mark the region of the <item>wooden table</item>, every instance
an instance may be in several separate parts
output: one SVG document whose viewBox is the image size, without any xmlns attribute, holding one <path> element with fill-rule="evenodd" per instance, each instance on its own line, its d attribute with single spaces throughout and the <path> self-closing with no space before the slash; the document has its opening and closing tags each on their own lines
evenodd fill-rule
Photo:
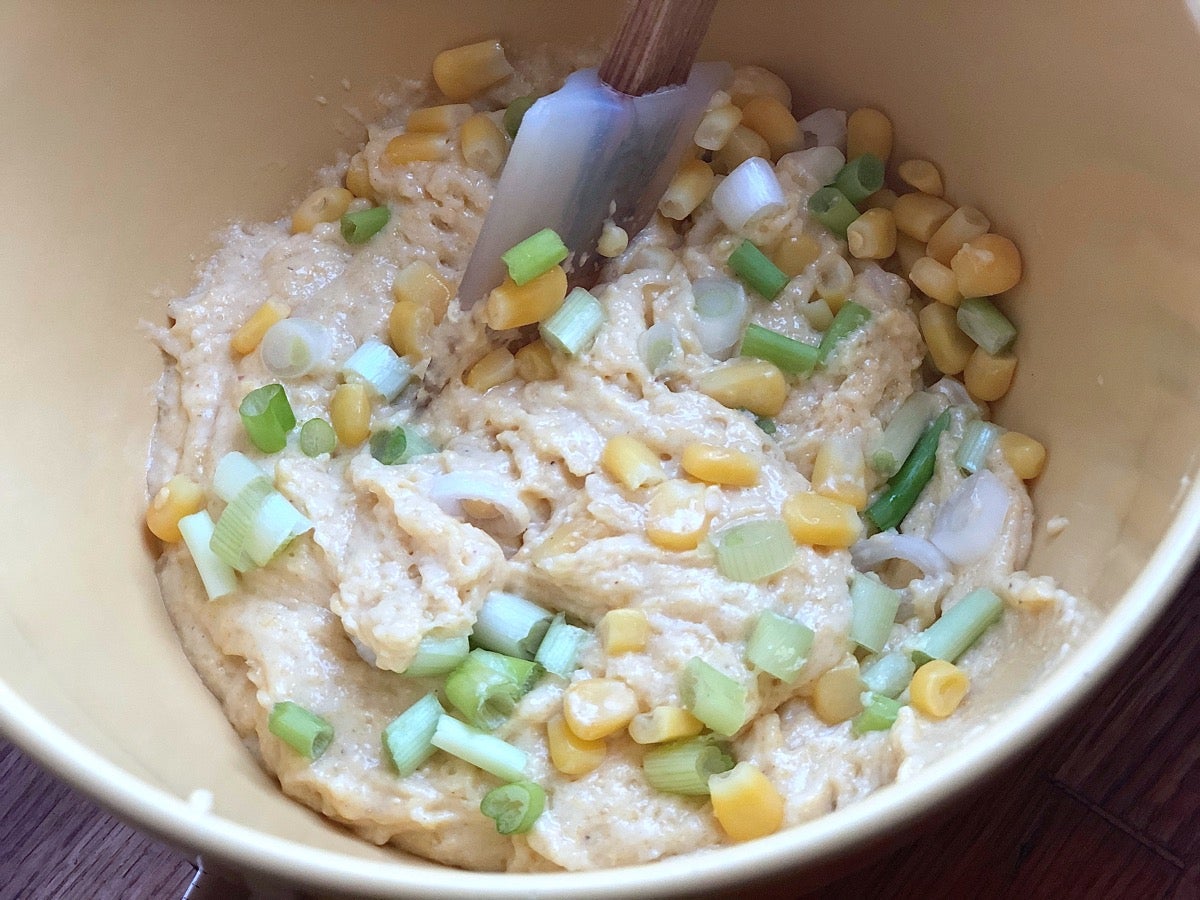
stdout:
<svg viewBox="0 0 1200 900">
<path fill-rule="evenodd" d="M 828 897 L 918 897 L 1200 898 L 1200 646 L 1200 570 L 1198 566 L 1152 633 L 1092 700 L 1032 751 L 902 848 L 881 857 L 852 860 L 841 878 L 816 893 Z M 196 874 L 195 860 L 128 827 L 45 773 L 13 746 L 0 741 L 0 898 L 181 898 Z M 242 892 L 205 874 L 192 895 L 237 898 Z M 778 884 L 772 894 L 802 897 L 806 885 Z"/>
</svg>

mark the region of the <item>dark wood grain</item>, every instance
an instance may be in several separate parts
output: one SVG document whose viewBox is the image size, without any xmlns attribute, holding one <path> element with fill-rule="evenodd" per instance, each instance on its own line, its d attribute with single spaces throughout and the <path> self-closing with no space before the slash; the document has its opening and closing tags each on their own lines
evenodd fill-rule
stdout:
<svg viewBox="0 0 1200 900">
<path fill-rule="evenodd" d="M 914 835 L 901 848 L 847 862 L 838 879 L 813 892 L 814 883 L 781 878 L 757 897 L 904 897 L 1139 898 L 1200 898 L 1200 696 L 1195 692 L 1200 663 L 1200 567 L 1141 646 L 1083 708 L 1030 752 Z M 16 749 L 0 740 L 0 898 L 181 898 L 196 869 L 191 859 L 123 825 L 40 770 Z M 226 882 L 209 879 L 207 896 L 237 899 L 239 892 Z"/>
<path fill-rule="evenodd" d="M 632 96 L 641 96 L 667 86 L 681 84 L 686 81 L 706 32 L 717 0 L 633 0 L 609 51 L 600 65 L 599 78 L 616 90 Z"/>
</svg>

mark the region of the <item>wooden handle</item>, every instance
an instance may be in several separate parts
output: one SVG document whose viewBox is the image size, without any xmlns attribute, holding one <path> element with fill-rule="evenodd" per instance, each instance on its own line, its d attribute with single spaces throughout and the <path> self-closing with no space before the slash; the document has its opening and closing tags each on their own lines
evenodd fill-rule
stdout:
<svg viewBox="0 0 1200 900">
<path fill-rule="evenodd" d="M 633 0 L 614 41 L 599 70 L 600 79 L 619 92 L 634 96 L 651 93 L 661 88 L 686 82 L 716 4 L 716 0 Z"/>
</svg>

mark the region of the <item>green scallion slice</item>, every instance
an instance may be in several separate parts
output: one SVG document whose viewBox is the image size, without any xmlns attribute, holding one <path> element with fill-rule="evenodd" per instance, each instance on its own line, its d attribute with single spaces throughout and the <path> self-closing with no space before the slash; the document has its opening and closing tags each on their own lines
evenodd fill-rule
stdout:
<svg viewBox="0 0 1200 900">
<path fill-rule="evenodd" d="M 710 776 L 728 771 L 734 767 L 734 760 L 725 746 L 706 736 L 666 743 L 646 752 L 643 758 L 643 770 L 649 784 L 659 791 L 690 796 L 705 796 L 709 794 L 708 780 Z"/>
<path fill-rule="evenodd" d="M 445 713 L 435 694 L 430 693 L 418 700 L 384 729 L 382 741 L 385 754 L 401 777 L 409 776 L 434 753 L 432 739 L 438 720 Z"/>
<path fill-rule="evenodd" d="M 839 237 L 845 238 L 848 228 L 858 217 L 860 213 L 851 200 L 837 187 L 831 185 L 822 188 L 813 193 L 808 200 L 807 208 L 822 224 Z"/>
<path fill-rule="evenodd" d="M 279 452 L 287 445 L 287 435 L 296 423 L 295 416 L 282 385 L 276 383 L 263 386 L 250 392 L 240 404 L 239 413 L 249 438 L 256 448 L 265 453 Z"/>
<path fill-rule="evenodd" d="M 545 792 L 537 783 L 522 780 L 497 787 L 488 792 L 481 801 L 480 810 L 485 816 L 494 820 L 498 832 L 504 835 L 525 833 L 529 831 L 545 808 Z"/>
<path fill-rule="evenodd" d="M 544 668 L 534 660 L 524 660 L 481 648 L 476 648 L 471 651 L 470 656 L 515 682 L 522 696 L 531 690 L 544 673 Z"/>
<path fill-rule="evenodd" d="M 857 572 L 852 576 L 851 589 L 852 618 L 849 636 L 851 640 L 870 652 L 877 653 L 881 651 L 892 630 L 901 600 L 901 595 L 872 575 Z"/>
<path fill-rule="evenodd" d="M 683 704 L 693 715 L 718 735 L 731 736 L 740 729 L 745 722 L 747 714 L 746 703 L 747 695 L 745 687 L 734 679 L 695 656 L 685 665 L 680 684 L 680 693 Z"/>
<path fill-rule="evenodd" d="M 551 348 L 569 356 L 575 356 L 591 347 L 605 320 L 604 312 L 600 303 L 592 294 L 582 287 L 576 287 L 567 296 L 557 311 L 539 325 L 540 336 Z"/>
<path fill-rule="evenodd" d="M 314 760 L 318 758 L 326 751 L 334 736 L 333 727 L 324 719 L 292 701 L 280 701 L 273 706 L 268 719 L 268 727 L 269 731 L 301 755 Z"/>
<path fill-rule="evenodd" d="M 828 329 L 824 332 L 818 350 L 818 365 L 823 366 L 827 365 L 830 356 L 838 346 L 848 339 L 848 337 L 870 320 L 871 314 L 869 310 L 854 301 L 846 301 L 838 311 Z"/>
<path fill-rule="evenodd" d="M 468 635 L 460 635 L 443 638 L 425 636 L 420 642 L 416 653 L 403 674 L 410 677 L 426 677 L 447 675 L 465 660 L 470 650 Z"/>
<path fill-rule="evenodd" d="M 385 226 L 390 218 L 390 208 L 385 205 L 350 213 L 343 215 L 340 221 L 341 234 L 348 244 L 361 244 L 365 243 Z"/>
<path fill-rule="evenodd" d="M 992 591 L 986 588 L 978 588 L 964 597 L 942 614 L 940 618 L 912 640 L 912 660 L 918 667 L 934 659 L 938 659 L 953 662 L 975 642 L 989 627 L 1000 619 L 1003 609 L 1003 601 Z"/>
<path fill-rule="evenodd" d="M 256 464 L 243 454 L 236 450 L 225 454 L 218 463 L 213 476 L 213 489 L 219 498 L 227 503 L 231 502 L 250 482 L 261 479 L 271 483 L 271 478 Z"/>
<path fill-rule="evenodd" d="M 256 566 L 265 566 L 279 554 L 294 538 L 312 528 L 314 524 L 305 517 L 279 492 L 272 490 L 262 502 L 254 516 L 249 533 L 245 537 L 243 549 Z"/>
<path fill-rule="evenodd" d="M 516 98 L 510 102 L 503 115 L 503 126 L 510 138 L 515 138 L 526 113 L 538 98 L 534 95 L 524 95 Z"/>
<path fill-rule="evenodd" d="M 542 672 L 541 666 L 531 661 L 522 660 L 483 650 L 475 649 L 447 676 L 444 688 L 447 700 L 455 708 L 474 726 L 486 731 L 494 730 L 511 715 L 521 697 L 525 695 Z"/>
<path fill-rule="evenodd" d="M 774 435 L 777 430 L 776 422 L 771 418 L 759 416 L 755 418 L 755 423 L 766 435 Z"/>
<path fill-rule="evenodd" d="M 886 731 L 891 729 L 895 722 L 899 711 L 903 704 L 896 700 L 883 695 L 867 692 L 863 698 L 863 710 L 852 720 L 851 731 L 856 737 L 871 731 Z"/>
<path fill-rule="evenodd" d="M 884 531 L 898 526 L 910 510 L 933 474 L 939 440 L 942 433 L 949 425 L 950 411 L 946 410 L 928 426 L 898 472 L 888 481 L 887 488 L 866 510 L 865 515 L 879 530 Z"/>
<path fill-rule="evenodd" d="M 544 274 L 567 258 L 569 251 L 559 235 L 553 229 L 545 228 L 524 239 L 501 255 L 503 261 L 513 282 L 518 285 L 523 285 Z"/>
<path fill-rule="evenodd" d="M 745 240 L 733 251 L 728 260 L 729 269 L 752 289 L 768 300 L 774 300 L 791 279 L 781 270 L 749 240 Z"/>
<path fill-rule="evenodd" d="M 956 314 L 958 327 L 988 353 L 992 355 L 997 355 L 1009 349 L 1017 338 L 1017 329 L 990 300 L 980 297 L 962 299 Z"/>
<path fill-rule="evenodd" d="M 955 462 L 962 471 L 968 474 L 973 474 L 986 466 L 986 461 L 999 436 L 1003 433 L 1003 429 L 993 423 L 977 419 L 973 419 L 965 425 L 961 442 L 955 453 Z"/>
<path fill-rule="evenodd" d="M 224 562 L 239 572 L 244 573 L 255 567 L 246 546 L 262 506 L 275 491 L 270 482 L 263 478 L 251 481 L 224 509 L 216 523 L 210 545 L 213 552 Z"/>
<path fill-rule="evenodd" d="M 410 426 L 398 426 L 398 427 L 377 432 L 372 435 L 369 442 L 370 451 L 373 458 L 385 465 L 397 465 L 406 463 L 418 456 L 437 451 L 432 444 Z"/>
<path fill-rule="evenodd" d="M 785 523 L 779 520 L 754 520 L 729 526 L 716 536 L 715 545 L 716 565 L 721 574 L 734 581 L 755 582 L 768 578 L 785 568 L 794 559 L 795 543 Z"/>
<path fill-rule="evenodd" d="M 871 449 L 868 456 L 871 466 L 884 477 L 890 477 L 898 471 L 929 424 L 941 411 L 942 402 L 931 393 L 919 391 L 909 395 L 887 424 L 878 441 Z"/>
<path fill-rule="evenodd" d="M 751 322 L 746 327 L 742 340 L 740 351 L 740 356 L 759 358 L 772 363 L 786 373 L 796 375 L 809 375 L 816 366 L 818 355 L 818 348 Z"/>
<path fill-rule="evenodd" d="M 876 694 L 894 698 L 900 695 L 908 686 L 915 671 L 915 666 L 909 654 L 893 651 L 874 658 L 862 666 L 860 673 L 861 680 L 868 690 Z"/>
<path fill-rule="evenodd" d="M 478 613 L 471 637 L 476 646 L 518 659 L 533 660 L 553 618 L 552 613 L 524 598 L 507 592 L 493 591 L 485 599 Z"/>
<path fill-rule="evenodd" d="M 331 453 L 336 449 L 337 441 L 336 435 L 330 423 L 321 418 L 312 418 L 304 423 L 300 430 L 299 437 L 299 444 L 301 452 L 307 457 L 312 458 Z"/>
<path fill-rule="evenodd" d="M 852 204 L 858 204 L 883 187 L 885 170 L 883 161 L 872 153 L 865 153 L 846 163 L 835 178 L 834 184 Z"/>
<path fill-rule="evenodd" d="M 342 366 L 343 377 L 349 382 L 363 383 L 373 392 L 387 402 L 393 401 L 413 376 L 412 366 L 405 358 L 400 356 L 389 346 L 377 340 L 368 340 L 363 343 Z"/>
<path fill-rule="evenodd" d="M 535 661 L 547 671 L 567 679 L 576 668 L 578 655 L 589 634 L 586 630 L 566 623 L 564 614 L 559 613 L 552 621 L 537 651 Z"/>
<path fill-rule="evenodd" d="M 179 519 L 178 526 L 184 542 L 192 557 L 200 576 L 205 591 L 210 600 L 216 600 L 233 592 L 237 587 L 237 579 L 235 570 L 217 555 L 211 548 L 211 541 L 215 529 L 214 524 L 207 511 L 203 510 Z"/>
<path fill-rule="evenodd" d="M 473 728 L 447 715 L 441 715 L 438 720 L 431 742 L 435 746 L 507 782 L 523 781 L 527 776 L 527 756 L 524 751 L 500 739 Z"/>
<path fill-rule="evenodd" d="M 806 625 L 796 620 L 771 611 L 763 611 L 759 615 L 746 645 L 746 659 L 753 666 L 789 684 L 794 682 L 803 667 L 814 638 L 814 632 Z"/>
</svg>

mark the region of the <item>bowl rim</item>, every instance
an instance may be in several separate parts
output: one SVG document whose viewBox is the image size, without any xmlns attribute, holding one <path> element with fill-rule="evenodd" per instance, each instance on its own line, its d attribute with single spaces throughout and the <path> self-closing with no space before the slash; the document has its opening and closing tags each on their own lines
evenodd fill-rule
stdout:
<svg viewBox="0 0 1200 900">
<path fill-rule="evenodd" d="M 187 801 L 132 774 L 60 729 L 0 679 L 0 732 L 57 777 L 127 821 L 179 847 L 192 849 L 239 869 L 288 883 L 369 896 L 438 898 L 442 900 L 557 898 L 564 900 L 669 896 L 683 890 L 716 889 L 834 858 L 847 851 L 846 833 L 855 835 L 854 844 L 864 845 L 933 810 L 1014 758 L 1080 704 L 1129 653 L 1174 596 L 1200 551 L 1200 482 L 1189 484 L 1163 537 L 1123 596 L 1080 647 L 1006 713 L 963 747 L 922 769 L 919 776 L 883 787 L 855 803 L 762 839 L 637 865 L 580 872 L 524 873 L 484 873 L 449 868 L 438 864 L 363 860 L 272 835 L 192 807 Z"/>
</svg>

